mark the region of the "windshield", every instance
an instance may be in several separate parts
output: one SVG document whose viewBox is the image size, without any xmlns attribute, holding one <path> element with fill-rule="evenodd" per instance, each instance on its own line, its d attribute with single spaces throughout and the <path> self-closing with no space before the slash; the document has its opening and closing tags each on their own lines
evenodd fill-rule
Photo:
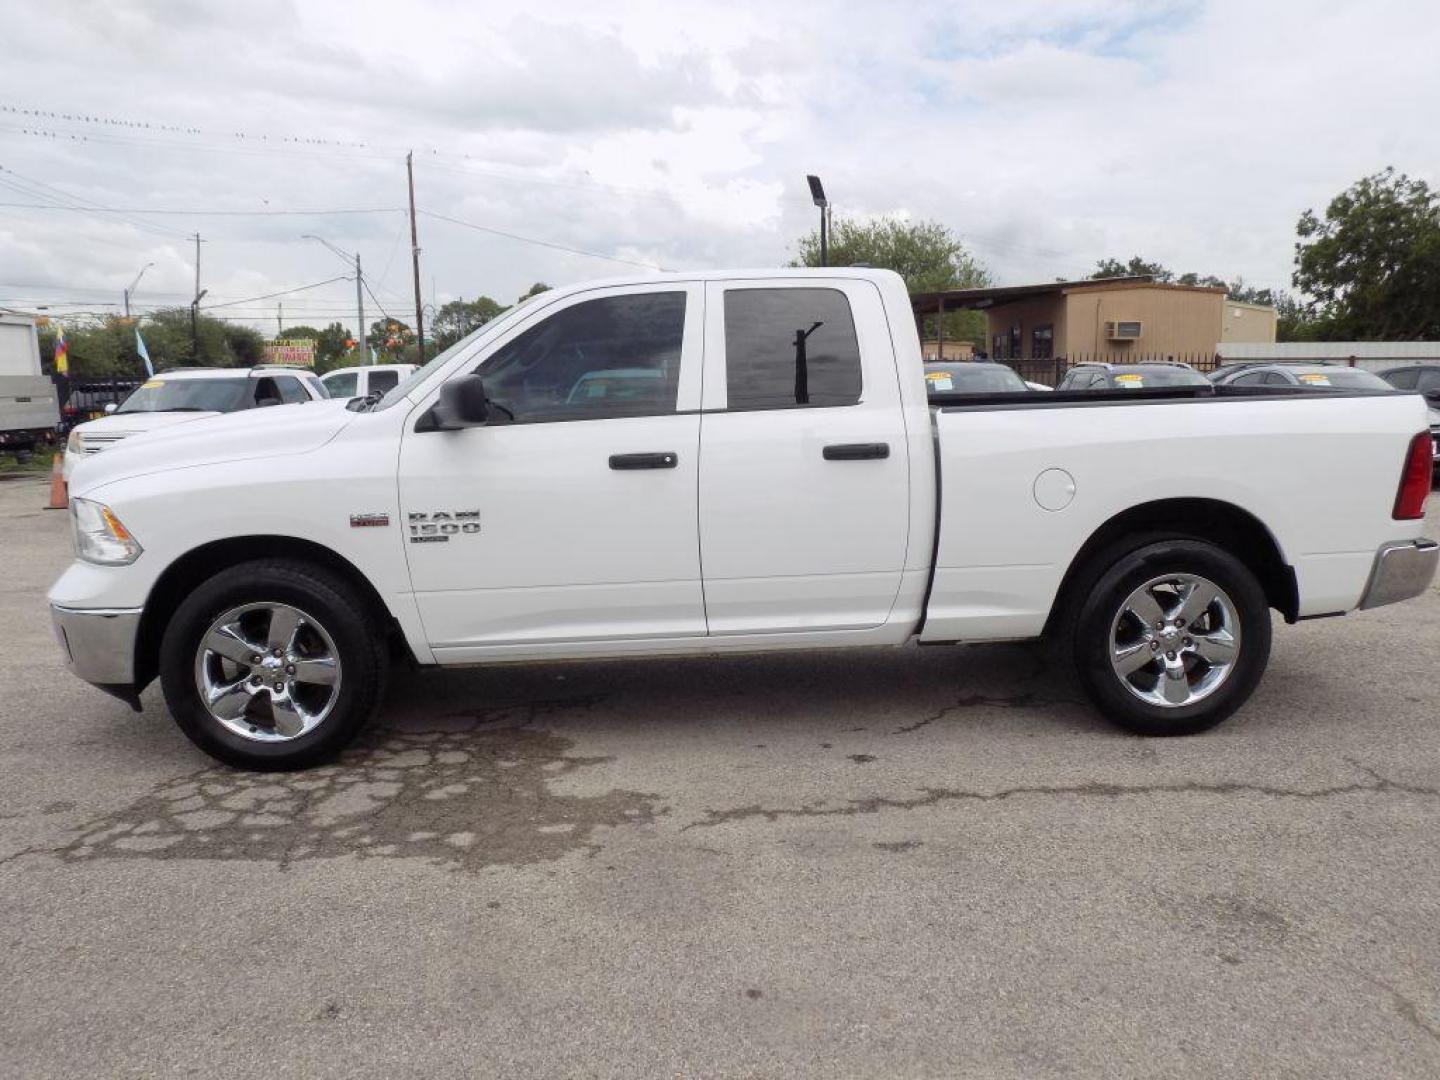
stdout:
<svg viewBox="0 0 1440 1080">
<path fill-rule="evenodd" d="M 413 372 L 385 394 L 373 408 L 378 411 L 388 408 L 404 398 L 414 389 L 419 386 L 460 351 L 483 339 L 500 333 L 519 317 L 527 316 L 534 308 L 533 304 L 525 302 L 517 304 L 489 321 L 470 335 L 441 352 Z M 332 396 L 341 396 L 332 389 Z"/>
<path fill-rule="evenodd" d="M 925 367 L 927 390 L 931 393 L 979 393 L 1028 391 L 1026 384 L 1013 370 L 1005 366 L 973 363 L 931 364 Z"/>
<path fill-rule="evenodd" d="M 1111 373 L 1114 386 L 1121 389 L 1151 387 L 1197 386 L 1210 386 L 1210 382 L 1204 375 L 1192 369 L 1183 367 L 1157 367 L 1116 369 Z"/>
<path fill-rule="evenodd" d="M 238 410 L 245 404 L 250 383 L 249 377 L 229 378 L 198 378 L 167 380 L 162 377 L 148 380 L 133 392 L 116 411 L 117 414 L 138 413 L 197 411 L 229 412 Z"/>
</svg>

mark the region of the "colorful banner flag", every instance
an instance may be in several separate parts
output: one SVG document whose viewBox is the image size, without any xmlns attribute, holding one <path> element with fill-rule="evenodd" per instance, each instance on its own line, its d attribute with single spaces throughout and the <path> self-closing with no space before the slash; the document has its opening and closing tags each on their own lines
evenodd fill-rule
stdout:
<svg viewBox="0 0 1440 1080">
<path fill-rule="evenodd" d="M 137 327 L 135 332 L 137 352 L 144 364 L 147 376 L 154 376 L 154 369 L 145 344 Z"/>
<path fill-rule="evenodd" d="M 68 374 L 68 345 L 65 338 L 63 325 L 57 324 L 57 334 L 54 353 L 55 369 L 57 374 Z"/>
</svg>

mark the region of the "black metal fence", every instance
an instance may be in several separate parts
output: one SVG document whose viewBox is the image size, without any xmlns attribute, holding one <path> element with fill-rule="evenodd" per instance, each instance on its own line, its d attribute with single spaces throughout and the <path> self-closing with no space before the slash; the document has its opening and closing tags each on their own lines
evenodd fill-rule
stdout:
<svg viewBox="0 0 1440 1080">
<path fill-rule="evenodd" d="M 1080 353 L 1065 357 L 1041 358 L 994 358 L 998 362 L 1006 364 L 1028 381 L 1055 387 L 1071 367 L 1088 362 L 1101 362 L 1131 364 L 1165 362 L 1178 362 L 1187 364 L 1206 374 L 1220 366 L 1221 359 L 1216 353 L 1126 353 L 1122 355 L 1112 352 L 1094 354 Z"/>
<path fill-rule="evenodd" d="M 131 378 L 105 377 L 74 377 L 56 374 L 51 376 L 56 388 L 56 395 L 60 411 L 60 426 L 62 434 L 79 423 L 102 416 L 107 405 L 118 404 L 140 385 L 142 380 Z"/>
</svg>

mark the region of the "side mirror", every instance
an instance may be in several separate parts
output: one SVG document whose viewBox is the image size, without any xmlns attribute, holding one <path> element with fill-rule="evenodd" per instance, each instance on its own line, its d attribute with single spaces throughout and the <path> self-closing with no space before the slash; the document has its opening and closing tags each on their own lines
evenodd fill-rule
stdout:
<svg viewBox="0 0 1440 1080">
<path fill-rule="evenodd" d="M 487 424 L 489 414 L 482 378 L 478 375 L 469 374 L 448 381 L 441 388 L 438 401 L 430 412 L 429 430 L 454 430 Z"/>
<path fill-rule="evenodd" d="M 1440 389 L 1424 391 L 1423 395 L 1426 400 L 1433 405 L 1440 405 Z"/>
<path fill-rule="evenodd" d="M 115 413 L 118 407 L 116 403 L 112 402 L 106 404 L 103 409 L 104 415 L 109 415 Z"/>
</svg>

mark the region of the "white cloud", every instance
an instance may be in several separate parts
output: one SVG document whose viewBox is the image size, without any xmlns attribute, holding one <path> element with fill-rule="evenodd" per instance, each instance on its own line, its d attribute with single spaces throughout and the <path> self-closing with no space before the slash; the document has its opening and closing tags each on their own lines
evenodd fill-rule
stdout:
<svg viewBox="0 0 1440 1080">
<path fill-rule="evenodd" d="M 1081 274 L 1099 257 L 1143 254 L 1175 266 L 1281 286 L 1288 282 L 1295 217 L 1387 163 L 1434 181 L 1440 137 L 1426 115 L 1439 90 L 1440 23 L 1428 1 L 1378 0 L 1369 4 L 1029 0 L 850 4 L 687 3 L 412 4 L 264 3 L 56 2 L 43 7 L 0 0 L 0 19 L 10 38 L 0 77 L 0 105 L 202 128 L 202 135 L 0 113 L 0 165 L 101 206 L 182 210 L 401 207 L 405 197 L 403 151 L 415 148 L 421 207 L 509 232 L 668 267 L 781 263 L 814 220 L 803 175 L 819 171 L 839 212 L 939 218 L 969 240 L 1001 281 Z M 362 254 L 372 286 L 395 315 L 409 310 L 408 236 L 400 213 L 319 217 L 135 216 L 0 207 L 0 299 L 42 297 L 118 305 L 123 285 L 152 261 L 136 302 L 186 303 L 194 284 L 190 232 L 203 233 L 206 300 L 240 299 L 329 277 L 345 269 L 305 231 Z M 439 299 L 488 293 L 509 301 L 531 283 L 611 275 L 625 267 L 422 218 L 423 287 Z M 321 323 L 353 309 L 353 287 L 343 282 L 285 299 L 287 318 Z M 0 184 L 0 202 L 51 201 L 21 194 Z M 274 300 L 226 310 L 259 319 Z"/>
</svg>

